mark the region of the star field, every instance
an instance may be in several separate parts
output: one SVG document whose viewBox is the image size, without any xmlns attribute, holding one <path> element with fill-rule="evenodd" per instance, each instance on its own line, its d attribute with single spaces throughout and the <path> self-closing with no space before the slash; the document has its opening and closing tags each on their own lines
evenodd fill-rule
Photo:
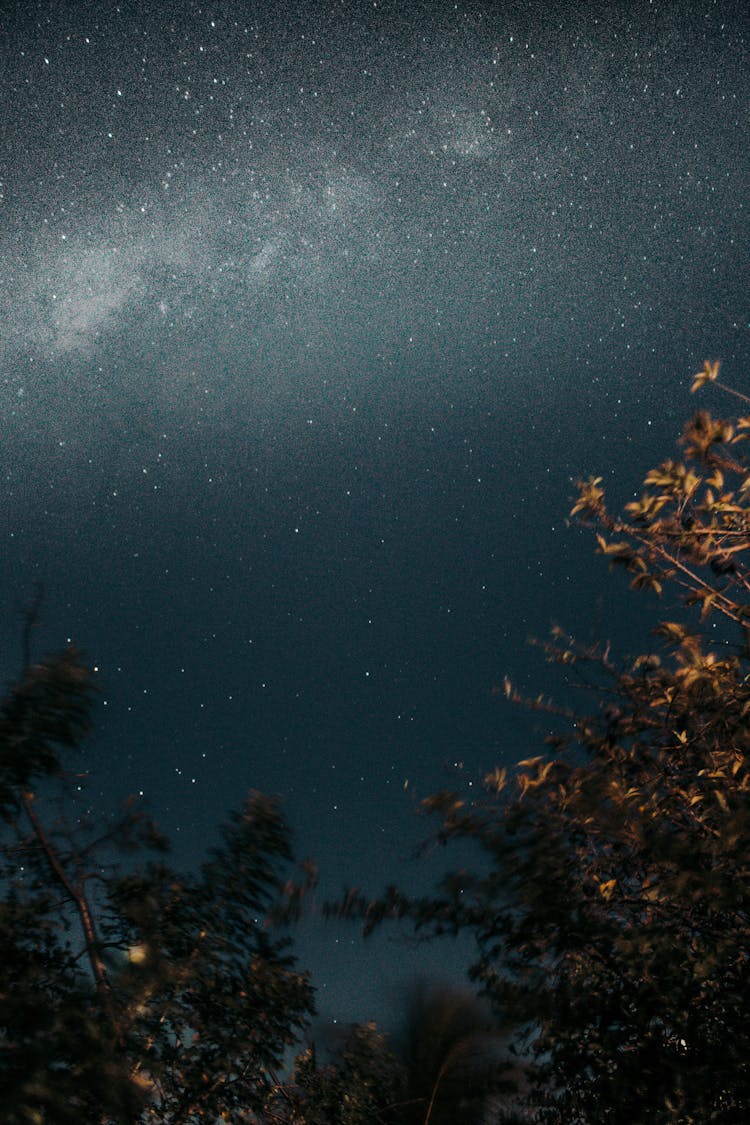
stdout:
<svg viewBox="0 0 750 1125">
<path fill-rule="evenodd" d="M 16 671 L 17 610 L 40 580 L 46 591 L 41 647 L 76 641 L 99 666 L 100 729 L 87 754 L 93 800 L 141 792 L 188 862 L 198 859 L 220 820 L 250 786 L 283 794 L 300 853 L 319 860 L 324 889 L 422 877 L 407 860 L 425 828 L 410 815 L 413 801 L 442 785 L 457 762 L 472 773 L 526 753 L 535 725 L 501 708 L 491 689 L 507 671 L 536 690 L 556 683 L 524 642 L 558 621 L 573 629 L 599 629 L 639 645 L 639 615 L 593 557 L 590 541 L 564 524 L 573 478 L 596 470 L 626 499 L 654 460 L 669 455 L 689 405 L 688 378 L 710 354 L 741 380 L 748 361 L 748 16 L 736 3 L 554 4 L 103 4 L 93 0 L 74 7 L 30 2 L 8 22 L 0 84 L 4 158 L 0 170 L 0 339 L 6 676 Z M 341 986 L 363 957 L 356 934 L 307 926 L 302 942 L 327 1008 L 351 1015 Z M 376 1011 L 393 956 L 384 942 L 374 950 L 370 1003 Z"/>
</svg>

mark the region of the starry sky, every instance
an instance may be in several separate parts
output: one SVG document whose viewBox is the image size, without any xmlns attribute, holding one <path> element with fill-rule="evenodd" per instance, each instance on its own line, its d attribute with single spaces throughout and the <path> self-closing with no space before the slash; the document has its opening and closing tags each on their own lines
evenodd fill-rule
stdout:
<svg viewBox="0 0 750 1125">
<path fill-rule="evenodd" d="M 375 890 L 394 878 L 421 887 L 430 876 L 411 854 L 427 827 L 412 814 L 418 798 L 450 783 L 458 763 L 467 778 L 540 749 L 543 730 L 491 692 L 507 673 L 532 692 L 562 686 L 525 642 L 555 624 L 639 649 L 656 610 L 608 576 L 587 535 L 565 525 L 575 478 L 597 471 L 617 502 L 630 498 L 651 464 L 669 455 L 690 407 L 689 378 L 707 356 L 721 357 L 727 381 L 743 385 L 750 356 L 748 289 L 749 18 L 745 2 L 537 3 L 354 2 L 258 3 L 33 2 L 5 6 L 0 75 L 0 333 L 2 674 L 18 671 L 20 610 L 42 581 L 46 599 L 35 642 L 39 652 L 75 641 L 99 670 L 97 733 L 84 755 L 91 804 L 139 792 L 175 843 L 175 861 L 194 864 L 249 787 L 282 794 L 300 857 L 311 854 L 321 866 L 321 898 L 353 883 Z M 385 1018 L 402 974 L 445 969 L 457 952 L 405 948 L 312 920 L 299 933 L 299 958 L 313 970 L 323 1016 Z"/>
</svg>

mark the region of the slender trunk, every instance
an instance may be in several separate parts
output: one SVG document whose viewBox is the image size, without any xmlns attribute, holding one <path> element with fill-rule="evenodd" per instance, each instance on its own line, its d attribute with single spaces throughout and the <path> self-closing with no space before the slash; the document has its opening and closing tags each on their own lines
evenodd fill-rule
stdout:
<svg viewBox="0 0 750 1125">
<path fill-rule="evenodd" d="M 22 803 L 54 877 L 63 888 L 77 912 L 82 926 L 86 945 L 86 950 L 97 992 L 100 996 L 109 998 L 109 987 L 105 966 L 100 953 L 100 945 L 93 916 L 83 887 L 72 882 L 62 865 L 54 845 L 47 834 L 34 806 L 34 794 L 26 791 L 22 796 Z"/>
<path fill-rule="evenodd" d="M 432 1088 L 423 1125 L 429 1125 L 432 1115 L 438 1091 L 447 1072 L 454 1064 L 459 1055 L 464 1054 L 471 1044 L 471 1041 L 461 1040 L 449 1050 L 440 1067 Z"/>
</svg>

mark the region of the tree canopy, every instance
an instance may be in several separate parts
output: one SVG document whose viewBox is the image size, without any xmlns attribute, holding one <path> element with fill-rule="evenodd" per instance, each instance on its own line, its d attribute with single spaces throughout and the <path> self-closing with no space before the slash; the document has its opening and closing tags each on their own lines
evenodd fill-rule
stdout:
<svg viewBox="0 0 750 1125">
<path fill-rule="evenodd" d="M 389 916 L 408 916 L 426 933 L 468 931 L 477 941 L 472 977 L 501 1013 L 515 1018 L 526 1033 L 518 1041 L 535 1063 L 527 1110 L 534 1119 L 561 1123 L 738 1122 L 750 1119 L 750 563 L 750 463 L 744 453 L 750 418 L 720 419 L 701 409 L 684 428 L 680 454 L 647 474 L 642 494 L 619 515 L 609 513 L 601 477 L 581 481 L 572 515 L 595 533 L 599 552 L 629 575 L 632 588 L 671 597 L 678 619 L 658 621 L 646 653 L 618 663 L 607 643 L 583 644 L 556 628 L 543 650 L 591 693 L 592 706 L 586 711 L 540 699 L 522 699 L 508 680 L 503 690 L 511 700 L 540 710 L 559 723 L 543 752 L 486 775 L 481 799 L 459 790 L 437 794 L 425 802 L 426 811 L 439 817 L 441 841 L 474 840 L 483 854 L 473 868 L 451 872 L 432 896 L 414 900 L 392 888 L 377 902 L 350 895 L 346 908 L 372 926 Z M 692 389 L 718 382 L 719 364 L 706 362 Z"/>
<path fill-rule="evenodd" d="M 274 800 L 253 792 L 224 828 L 220 841 L 198 873 L 178 873 L 165 860 L 166 842 L 134 805 L 110 823 L 100 809 L 89 832 L 81 814 L 79 786 L 71 783 L 67 759 L 89 730 L 93 692 L 92 677 L 73 649 L 26 667 L 0 708 L 0 810 L 2 817 L 0 928 L 3 956 L 0 966 L 0 1100 L 6 1125 L 157 1122 L 161 1124 L 255 1120 L 277 1086 L 276 1072 L 313 1012 L 312 989 L 307 975 L 298 971 L 283 939 L 265 925 L 291 858 L 289 831 Z"/>
</svg>

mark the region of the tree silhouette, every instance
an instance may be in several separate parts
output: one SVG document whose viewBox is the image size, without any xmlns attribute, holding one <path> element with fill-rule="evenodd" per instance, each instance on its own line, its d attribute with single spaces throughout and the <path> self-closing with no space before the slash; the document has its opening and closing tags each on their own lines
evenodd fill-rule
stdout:
<svg viewBox="0 0 750 1125">
<path fill-rule="evenodd" d="M 344 1035 L 322 1063 L 318 1049 L 313 1043 L 297 1056 L 289 1081 L 278 1088 L 275 1108 L 279 1119 L 303 1125 L 398 1125 L 402 1119 L 399 1115 L 404 1093 L 404 1073 L 401 1063 L 391 1048 L 387 1037 L 371 1022 L 353 1025 Z"/>
<path fill-rule="evenodd" d="M 157 1122 L 163 1124 L 258 1120 L 277 1085 L 276 1071 L 314 1008 L 308 976 L 297 971 L 284 941 L 268 928 L 266 920 L 282 888 L 281 875 L 291 859 L 290 836 L 275 800 L 253 792 L 224 828 L 220 843 L 197 874 L 179 874 L 164 861 L 166 842 L 133 804 L 115 821 L 99 813 L 88 831 L 78 779 L 74 785 L 63 764 L 90 730 L 93 688 L 90 674 L 73 649 L 27 667 L 0 707 L 0 879 L 4 894 L 0 903 L 0 1102 L 5 1125 Z"/>
</svg>

